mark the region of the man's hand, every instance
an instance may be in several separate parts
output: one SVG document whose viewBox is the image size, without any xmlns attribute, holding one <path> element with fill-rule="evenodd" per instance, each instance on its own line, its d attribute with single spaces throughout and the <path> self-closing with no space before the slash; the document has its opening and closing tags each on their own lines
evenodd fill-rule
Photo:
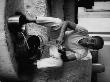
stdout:
<svg viewBox="0 0 110 82">
<path fill-rule="evenodd" d="M 29 12 L 26 12 L 26 16 L 27 20 L 34 21 L 36 20 L 36 16 Z"/>
<path fill-rule="evenodd" d="M 57 44 L 61 45 L 63 41 L 63 39 L 62 38 L 58 38 L 56 41 L 56 45 Z"/>
<path fill-rule="evenodd" d="M 81 26 L 77 25 L 75 29 L 75 32 L 77 32 L 83 35 L 87 35 L 88 34 L 88 30 L 85 28 Z"/>
</svg>

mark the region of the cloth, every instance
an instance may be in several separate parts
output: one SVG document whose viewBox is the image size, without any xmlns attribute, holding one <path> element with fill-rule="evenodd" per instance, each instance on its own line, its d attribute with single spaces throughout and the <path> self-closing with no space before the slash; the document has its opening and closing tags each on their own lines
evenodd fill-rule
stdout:
<svg viewBox="0 0 110 82">
<path fill-rule="evenodd" d="M 46 27 L 53 27 L 54 30 L 58 30 L 61 26 L 63 21 L 62 20 L 58 18 L 48 17 L 37 17 L 36 23 L 37 21 L 37 23 Z"/>
<path fill-rule="evenodd" d="M 87 60 L 92 58 L 91 54 L 89 50 L 89 49 L 86 48 L 80 45 L 79 44 L 78 42 L 79 40 L 84 38 L 88 36 L 84 35 L 83 35 L 76 32 L 76 33 L 73 31 L 69 31 L 71 32 L 67 32 L 66 35 L 64 45 L 68 51 L 66 52 L 67 54 L 66 53 L 67 56 L 70 55 L 75 55 L 78 61 L 79 60 Z M 74 53 L 75 54 L 73 54 L 73 53 Z"/>
<path fill-rule="evenodd" d="M 46 27 L 47 27 L 47 31 L 49 39 L 50 40 L 54 40 L 52 39 L 56 40 L 59 36 L 63 22 L 62 20 L 58 18 L 48 17 L 37 17 L 36 22 L 38 23 L 36 24 L 42 25 Z"/>
<path fill-rule="evenodd" d="M 37 68 L 39 69 L 53 67 L 51 68 L 56 67 L 61 67 L 63 65 L 63 61 L 59 58 L 50 57 L 48 58 L 41 59 L 37 61 Z"/>
<path fill-rule="evenodd" d="M 48 58 L 44 58 L 37 61 L 37 67 L 38 69 L 52 67 L 61 67 L 63 64 L 63 62 L 61 58 L 61 54 L 58 52 L 58 48 L 56 46 L 52 45 L 51 47 L 50 45 L 49 52 L 50 57 Z"/>
<path fill-rule="evenodd" d="M 88 51 L 87 53 L 83 55 L 84 54 L 77 54 L 76 52 L 76 54 L 70 51 L 66 51 L 66 55 L 67 57 L 71 56 L 69 57 L 74 57 L 75 56 L 77 60 L 87 60 L 92 59 L 92 56 L 89 50 Z"/>
</svg>

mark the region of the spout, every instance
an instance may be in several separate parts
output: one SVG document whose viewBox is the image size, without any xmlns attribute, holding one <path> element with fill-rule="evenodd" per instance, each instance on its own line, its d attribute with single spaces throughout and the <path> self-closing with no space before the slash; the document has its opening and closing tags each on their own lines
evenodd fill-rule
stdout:
<svg viewBox="0 0 110 82">
<path fill-rule="evenodd" d="M 23 25 L 27 23 L 32 23 L 30 22 L 36 23 L 36 21 L 32 20 L 28 20 L 25 15 L 15 15 L 17 16 L 9 17 L 8 20 L 8 24 L 18 24 L 22 26 Z"/>
<path fill-rule="evenodd" d="M 8 20 L 9 25 L 11 23 L 19 23 L 19 20 L 20 16 L 12 16 L 14 17 L 9 17 Z"/>
</svg>

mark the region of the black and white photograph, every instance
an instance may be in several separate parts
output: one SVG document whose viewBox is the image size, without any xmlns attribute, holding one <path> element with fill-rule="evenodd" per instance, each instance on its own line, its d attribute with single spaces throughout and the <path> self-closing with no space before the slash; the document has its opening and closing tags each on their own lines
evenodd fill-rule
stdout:
<svg viewBox="0 0 110 82">
<path fill-rule="evenodd" d="M 0 0 L 0 82 L 110 82 L 110 26 L 110 0 Z"/>
</svg>

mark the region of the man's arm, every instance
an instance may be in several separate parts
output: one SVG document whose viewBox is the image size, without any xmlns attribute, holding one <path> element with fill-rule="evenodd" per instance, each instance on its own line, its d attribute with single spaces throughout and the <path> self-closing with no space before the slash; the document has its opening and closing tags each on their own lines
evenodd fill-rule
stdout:
<svg viewBox="0 0 110 82">
<path fill-rule="evenodd" d="M 76 32 L 82 34 L 83 35 L 87 35 L 88 34 L 88 30 L 85 28 L 74 23 L 70 21 L 66 21 L 68 22 L 68 26 L 66 26 L 72 30 L 74 30 L 75 34 Z"/>
<path fill-rule="evenodd" d="M 61 44 L 65 35 L 65 31 L 67 30 L 67 24 L 69 24 L 65 21 L 62 23 L 61 30 L 60 34 L 57 40 L 57 43 L 60 44 Z"/>
<path fill-rule="evenodd" d="M 88 36 L 88 30 L 85 28 L 81 26 L 77 25 L 75 31 L 75 32 L 79 34 Z"/>
<path fill-rule="evenodd" d="M 76 26 L 76 24 L 69 21 L 63 21 L 62 23 L 61 30 L 60 34 L 57 40 L 57 42 L 61 44 L 64 36 L 65 36 L 65 32 L 66 32 L 68 27 L 69 28 L 72 30 L 75 30 Z"/>
<path fill-rule="evenodd" d="M 88 33 L 88 31 L 83 27 L 79 26 L 76 24 L 70 21 L 64 21 L 64 23 L 61 19 L 52 17 L 39 16 L 33 19 L 29 18 L 26 18 L 31 21 L 35 21 L 37 24 L 46 26 L 47 27 L 57 26 L 61 27 L 62 24 L 61 32 L 60 36 L 61 35 L 65 33 L 61 33 L 64 32 L 68 29 L 66 28 L 70 28 L 71 30 L 75 30 L 75 32 L 81 32 L 85 33 L 83 32 Z"/>
<path fill-rule="evenodd" d="M 61 25 L 62 24 L 62 20 L 58 18 L 51 17 L 39 16 L 37 17 L 35 18 L 37 19 L 33 19 L 37 24 L 42 25 L 46 27 L 51 27 L 56 26 L 57 27 Z"/>
<path fill-rule="evenodd" d="M 85 28 L 78 25 L 70 21 L 64 21 L 62 24 L 61 30 L 58 40 L 57 38 L 57 42 L 61 43 L 63 39 L 64 35 L 65 37 L 65 33 L 67 30 L 67 28 L 71 28 L 69 29 L 74 30 L 75 33 L 78 33 L 82 35 L 87 35 L 88 34 L 88 30 L 85 29 Z"/>
</svg>

